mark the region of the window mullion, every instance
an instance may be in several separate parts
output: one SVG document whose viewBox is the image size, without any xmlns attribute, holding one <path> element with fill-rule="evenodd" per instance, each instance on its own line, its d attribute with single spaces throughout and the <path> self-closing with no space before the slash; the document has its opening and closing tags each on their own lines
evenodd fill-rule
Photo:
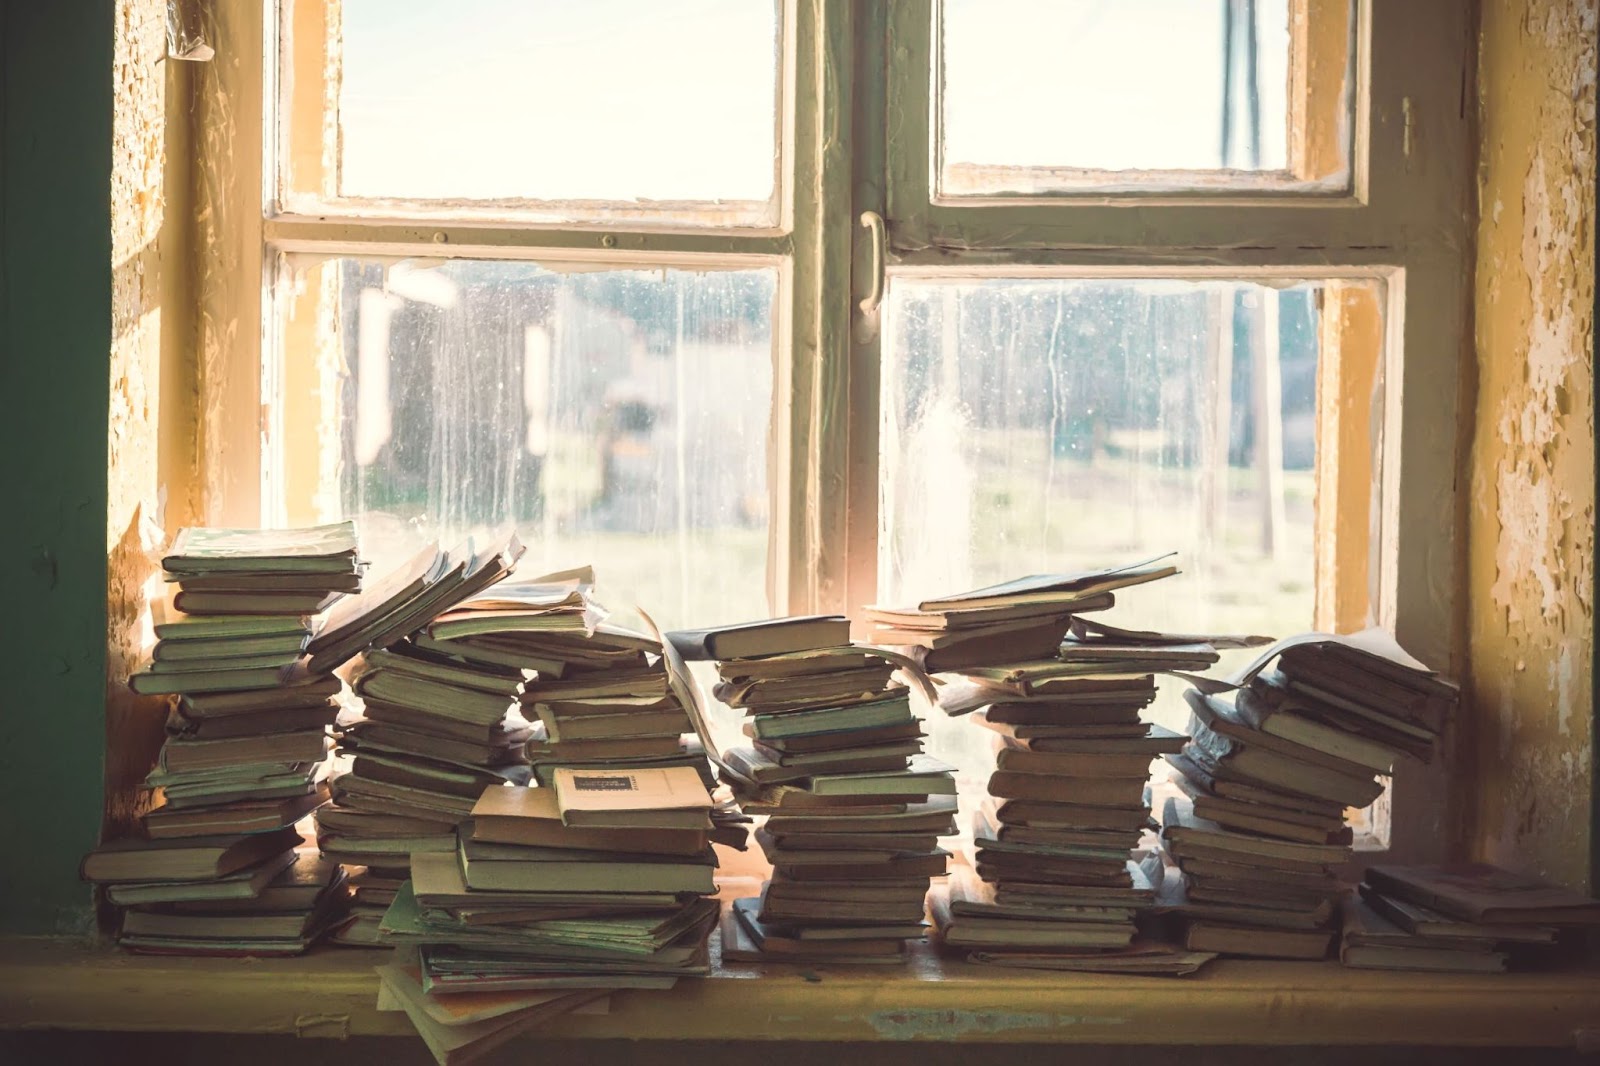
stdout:
<svg viewBox="0 0 1600 1066">
<path fill-rule="evenodd" d="M 787 565 L 779 575 L 774 606 L 796 612 L 846 609 L 847 523 L 846 470 L 849 464 L 851 264 L 853 245 L 852 167 L 855 131 L 852 115 L 854 78 L 851 6 L 846 0 L 797 0 L 798 44 L 796 63 L 794 248 L 788 361 L 779 371 L 790 390 L 788 402 L 775 405 L 780 457 L 787 453 L 788 489 L 778 508 L 780 535 L 788 538 L 776 553 Z"/>
</svg>

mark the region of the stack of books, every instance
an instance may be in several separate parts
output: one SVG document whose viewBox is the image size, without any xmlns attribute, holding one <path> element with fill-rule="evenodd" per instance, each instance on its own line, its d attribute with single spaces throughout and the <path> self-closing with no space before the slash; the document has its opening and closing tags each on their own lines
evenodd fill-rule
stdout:
<svg viewBox="0 0 1600 1066">
<path fill-rule="evenodd" d="M 339 719 L 337 751 L 344 771 L 332 779 L 333 802 L 317 812 L 318 840 L 324 856 L 350 866 L 355 902 L 352 919 L 335 934 L 336 942 L 360 945 L 376 943 L 378 922 L 407 876 L 410 854 L 421 851 L 450 852 L 456 847 L 455 826 L 469 816 L 473 804 L 486 785 L 527 782 L 529 771 L 524 749 L 532 729 L 517 713 L 518 698 L 532 671 L 462 659 L 427 647 L 424 633 L 434 618 L 498 585 L 511 573 L 524 550 L 514 534 L 481 547 L 470 539 L 447 553 L 430 544 L 338 617 L 322 635 L 329 647 L 365 652 L 354 674 L 360 712 Z"/>
<path fill-rule="evenodd" d="M 723 772 L 744 812 L 769 816 L 756 836 L 774 870 L 760 898 L 736 899 L 724 924 L 725 959 L 896 964 L 904 957 L 906 941 L 924 936 L 925 899 L 930 879 L 944 875 L 948 856 L 937 839 L 954 831 L 955 783 L 952 768 L 921 755 L 923 735 L 906 687 L 892 679 L 896 664 L 874 649 L 850 645 L 848 620 L 840 616 L 807 616 L 667 635 L 675 651 L 687 660 L 714 660 L 720 678 L 713 695 L 745 714 L 744 731 L 752 743 L 722 753 Z"/>
<path fill-rule="evenodd" d="M 1306 635 L 1279 642 L 1236 677 L 1185 693 L 1192 711 L 1190 743 L 1168 760 L 1177 772 L 1172 781 L 1185 794 L 1169 802 L 1163 818 L 1163 843 L 1178 873 L 1166 901 L 1188 918 L 1186 944 L 1195 949 L 1271 958 L 1323 958 L 1333 939 L 1343 890 L 1337 871 L 1352 855 L 1352 834 L 1343 817 L 1347 808 L 1365 808 L 1384 792 L 1383 780 L 1403 754 L 1428 759 L 1455 700 L 1455 691 L 1376 630 L 1349 637 Z M 1317 686 L 1302 686 L 1301 663 L 1338 664 L 1336 678 L 1319 673 Z"/>
<path fill-rule="evenodd" d="M 557 768 L 604 769 L 689 767 L 700 773 L 708 788 L 714 784 L 706 754 L 679 688 L 670 679 L 659 634 L 646 635 L 606 621 L 606 611 L 593 599 L 593 574 L 583 570 L 578 590 L 581 596 L 545 618 L 545 625 L 519 632 L 489 626 L 505 626 L 506 617 L 494 610 L 464 613 L 445 622 L 465 642 L 491 642 L 501 649 L 514 648 L 544 665 L 522 696 L 523 712 L 534 726 L 528 752 L 540 784 L 549 785 Z"/>
<path fill-rule="evenodd" d="M 383 942 L 403 948 L 393 969 L 408 972 L 412 1016 L 464 994 L 564 993 L 571 1007 L 614 990 L 670 988 L 680 977 L 706 975 L 710 969 L 709 939 L 719 914 L 714 881 L 716 858 L 710 844 L 712 799 L 697 769 L 675 766 L 608 770 L 556 769 L 549 788 L 491 787 L 483 791 L 455 851 L 414 853 L 409 877 L 382 921 Z M 551 1000 L 545 1000 L 536 1019 L 548 1016 Z"/>
<path fill-rule="evenodd" d="M 302 951 L 340 916 L 348 900 L 343 871 L 306 850 L 295 824 L 327 800 L 328 730 L 338 712 L 339 681 L 311 664 L 307 650 L 317 631 L 313 613 L 360 587 L 362 570 L 352 523 L 288 530 L 183 529 L 163 563 L 166 578 L 177 590 L 170 606 L 158 604 L 152 660 L 129 680 L 135 692 L 178 696 L 169 713 L 166 740 L 145 785 L 160 794 L 141 823 L 142 834 L 108 843 L 85 857 L 82 876 L 105 887 L 108 901 L 123 908 L 119 942 L 131 950 L 178 954 L 294 954 Z"/>
<path fill-rule="evenodd" d="M 974 869 L 952 877 L 947 893 L 934 895 L 933 911 L 944 946 L 988 963 L 1106 971 L 1188 973 L 1206 961 L 1140 935 L 1139 911 L 1154 904 L 1156 886 L 1130 856 L 1151 822 L 1147 786 L 1152 759 L 1179 751 L 1187 738 L 1141 722 L 1140 714 L 1156 698 L 1155 671 L 1203 671 L 1218 660 L 1217 650 L 1203 638 L 1120 630 L 1088 623 L 1070 612 L 1106 607 L 1112 588 L 1167 577 L 1174 568 L 1147 563 L 1128 568 L 1034 578 L 918 605 L 919 615 L 899 610 L 901 627 L 907 618 L 958 617 L 967 631 L 1005 630 L 1008 617 L 1024 610 L 1046 612 L 1055 634 L 1047 653 L 1025 660 L 1008 659 L 1003 647 L 946 674 L 940 705 L 950 715 L 967 715 L 991 731 L 996 765 L 973 823 Z"/>
<path fill-rule="evenodd" d="M 1345 898 L 1340 957 L 1344 965 L 1359 968 L 1445 972 L 1501 972 L 1509 967 L 1536 967 L 1556 960 L 1558 939 L 1565 929 L 1600 925 L 1600 902 L 1538 879 L 1485 864 L 1469 863 L 1443 866 L 1383 866 L 1368 868 L 1358 894 Z"/>
<path fill-rule="evenodd" d="M 864 612 L 874 627 L 870 641 L 877 645 L 902 646 L 919 667 L 929 674 L 949 672 L 983 674 L 996 665 L 1055 661 L 1063 638 L 1077 614 L 1108 609 L 1115 604 L 1114 591 L 1171 576 L 1179 572 L 1162 557 L 1127 566 L 1070 574 L 1035 575 L 964 593 L 925 600 L 911 607 L 868 606 Z"/>
</svg>

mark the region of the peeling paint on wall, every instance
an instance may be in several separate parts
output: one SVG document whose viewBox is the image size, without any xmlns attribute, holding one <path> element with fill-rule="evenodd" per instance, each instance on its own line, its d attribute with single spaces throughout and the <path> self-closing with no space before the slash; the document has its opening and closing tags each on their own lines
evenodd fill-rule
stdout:
<svg viewBox="0 0 1600 1066">
<path fill-rule="evenodd" d="M 126 678 L 142 657 L 147 613 L 145 587 L 155 572 L 149 550 L 159 546 L 159 409 L 163 326 L 161 244 L 164 216 L 166 101 L 166 5 L 163 0 L 117 0 L 114 42 L 114 134 L 111 206 L 113 269 L 111 386 L 107 452 L 108 496 L 106 539 L 108 582 L 107 736 L 105 834 L 118 835 L 139 815 L 146 795 L 139 787 L 161 744 L 164 701 L 137 698 L 126 688 Z"/>
<path fill-rule="evenodd" d="M 1484 0 L 1480 36 L 1479 77 L 1480 163 L 1476 298 L 1477 402 L 1469 531 L 1469 684 L 1480 725 L 1476 850 L 1490 861 L 1537 871 L 1569 885 L 1588 888 L 1593 776 L 1591 655 L 1594 528 L 1593 370 L 1596 0 Z"/>
</svg>

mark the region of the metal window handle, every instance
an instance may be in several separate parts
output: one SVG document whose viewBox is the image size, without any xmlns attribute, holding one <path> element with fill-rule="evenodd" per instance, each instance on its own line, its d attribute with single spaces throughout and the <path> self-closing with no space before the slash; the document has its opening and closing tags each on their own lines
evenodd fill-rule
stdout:
<svg viewBox="0 0 1600 1066">
<path fill-rule="evenodd" d="M 871 238 L 870 287 L 867 295 L 858 302 L 863 314 L 869 317 L 876 315 L 884 294 L 884 267 L 886 232 L 885 221 L 879 213 L 867 209 L 859 217 L 860 225 L 869 230 Z"/>
</svg>

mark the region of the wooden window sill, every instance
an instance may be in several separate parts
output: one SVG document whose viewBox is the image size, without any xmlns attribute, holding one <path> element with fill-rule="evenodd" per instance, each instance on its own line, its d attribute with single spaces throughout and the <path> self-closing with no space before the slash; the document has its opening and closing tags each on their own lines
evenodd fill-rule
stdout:
<svg viewBox="0 0 1600 1066">
<path fill-rule="evenodd" d="M 925 951 L 905 970 L 819 968 L 809 980 L 798 968 L 738 966 L 664 992 L 618 992 L 610 1016 L 565 1016 L 540 1031 L 555 1037 L 684 1040 L 898 1041 L 918 1038 L 974 1042 L 1094 1044 L 1353 1045 L 1591 1047 L 1600 1041 L 1600 970 L 1487 976 L 1408 974 L 1349 970 L 1332 963 L 1218 961 L 1196 978 L 1174 979 L 1030 973 L 941 961 Z M 325 949 L 290 960 L 212 960 L 130 956 L 114 949 L 61 939 L 0 939 L 0 1028 L 293 1034 L 305 1036 L 400 1035 L 410 1032 L 403 1015 L 377 1012 L 374 966 L 387 956 L 383 951 Z"/>
</svg>

